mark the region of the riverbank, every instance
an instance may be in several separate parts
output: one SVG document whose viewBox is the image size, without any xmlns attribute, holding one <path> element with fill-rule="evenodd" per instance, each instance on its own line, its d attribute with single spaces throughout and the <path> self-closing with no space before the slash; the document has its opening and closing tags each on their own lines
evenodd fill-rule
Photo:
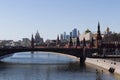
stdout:
<svg viewBox="0 0 120 80">
<path fill-rule="evenodd" d="M 120 62 L 116 62 L 111 60 L 104 59 L 100 59 L 96 58 L 97 59 L 93 58 L 86 58 L 86 63 L 88 63 L 99 66 L 105 69 L 109 70 L 110 68 L 114 68 L 114 70 L 115 68 L 114 73 L 120 74 Z"/>
</svg>

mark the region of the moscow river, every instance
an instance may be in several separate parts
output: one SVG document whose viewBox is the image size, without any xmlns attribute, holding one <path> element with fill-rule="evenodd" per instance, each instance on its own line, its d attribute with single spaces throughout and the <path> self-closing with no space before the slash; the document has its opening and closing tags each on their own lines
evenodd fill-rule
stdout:
<svg viewBox="0 0 120 80">
<path fill-rule="evenodd" d="M 80 65 L 79 62 L 78 58 L 71 56 L 56 53 L 44 52 L 19 52 L 21 53 L 16 53 L 8 57 L 1 60 L 0 65 L 0 80 L 120 80 L 120 76 L 115 74 L 110 73 L 106 70 L 97 66 L 96 66 L 89 64 Z"/>
</svg>

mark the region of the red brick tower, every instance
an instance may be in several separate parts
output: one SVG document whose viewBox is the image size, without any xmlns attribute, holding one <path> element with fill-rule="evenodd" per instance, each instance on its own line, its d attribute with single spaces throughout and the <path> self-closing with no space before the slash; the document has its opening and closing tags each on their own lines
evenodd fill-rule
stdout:
<svg viewBox="0 0 120 80">
<path fill-rule="evenodd" d="M 31 44 L 31 48 L 34 48 L 34 40 L 33 35 L 32 33 Z"/>
<path fill-rule="evenodd" d="M 98 21 L 98 27 L 96 39 L 96 48 L 100 48 L 102 45 L 102 39 L 100 29 L 100 23 Z"/>
</svg>

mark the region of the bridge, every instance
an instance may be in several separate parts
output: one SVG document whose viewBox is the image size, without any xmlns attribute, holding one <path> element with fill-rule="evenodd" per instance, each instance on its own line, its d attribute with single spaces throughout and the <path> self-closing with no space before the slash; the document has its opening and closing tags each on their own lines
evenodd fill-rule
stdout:
<svg viewBox="0 0 120 80">
<path fill-rule="evenodd" d="M 116 55 L 112 54 L 111 56 L 111 54 L 107 54 L 107 51 L 106 53 L 105 51 L 106 55 L 104 56 L 99 56 L 95 57 L 91 54 L 95 53 L 99 53 L 100 54 L 101 53 L 102 55 L 104 50 L 101 48 L 102 49 L 96 48 L 84 48 L 86 47 L 82 48 L 56 48 L 58 47 L 54 48 L 56 47 L 52 48 L 48 48 L 44 47 L 45 48 L 41 47 L 43 48 L 0 48 L 0 58 L 4 58 L 4 56 L 5 56 L 19 52 L 25 52 L 32 51 L 30 52 L 34 51 L 38 51 L 49 52 L 55 52 L 59 54 L 65 54 L 74 56 L 80 58 L 80 63 L 84 63 L 86 58 L 86 57 L 99 58 L 120 58 L 120 55 Z"/>
<path fill-rule="evenodd" d="M 81 44 L 78 36 L 77 39 L 75 47 L 74 47 L 72 39 L 72 38 L 71 36 L 68 44 L 68 47 L 67 48 L 63 47 L 60 46 L 60 44 L 59 35 L 56 41 L 56 45 L 55 46 L 50 48 L 49 46 L 45 47 L 47 46 L 41 47 L 39 48 L 35 47 L 34 43 L 34 39 L 32 34 L 31 43 L 31 48 L 0 48 L 0 58 L 4 56 L 18 52 L 34 51 L 38 51 L 53 52 L 60 53 L 70 55 L 75 56 L 79 58 L 80 58 L 80 62 L 83 63 L 85 62 L 86 57 L 93 57 L 92 54 L 97 52 L 98 54 L 99 52 L 99 56 L 97 57 L 102 58 L 120 58 L 120 54 L 119 56 L 114 54 L 111 55 L 111 54 L 105 56 L 104 54 L 108 53 L 103 49 L 105 48 L 111 52 L 115 53 L 114 50 L 115 52 L 114 48 L 119 48 L 117 44 L 116 43 L 116 47 L 115 44 L 109 45 L 105 43 L 102 42 L 102 38 L 100 30 L 100 25 L 98 21 L 98 28 L 96 37 L 96 41 L 95 41 L 92 39 L 90 43 L 90 48 L 87 48 L 86 45 L 85 37 L 82 42 L 82 46 L 79 44 Z M 103 57 L 100 55 L 103 54 Z M 110 50 L 108 49 L 112 49 L 112 51 Z"/>
<path fill-rule="evenodd" d="M 83 48 L 1 48 L 0 51 L 0 57 L 2 57 L 8 55 L 13 54 L 17 52 L 21 52 L 34 51 L 38 51 L 51 52 L 55 52 L 59 54 L 65 54 L 75 56 L 79 58 L 80 58 L 80 63 L 84 63 L 87 56 L 88 57 L 92 57 L 92 53 L 96 52 L 99 50 L 97 49 Z"/>
</svg>

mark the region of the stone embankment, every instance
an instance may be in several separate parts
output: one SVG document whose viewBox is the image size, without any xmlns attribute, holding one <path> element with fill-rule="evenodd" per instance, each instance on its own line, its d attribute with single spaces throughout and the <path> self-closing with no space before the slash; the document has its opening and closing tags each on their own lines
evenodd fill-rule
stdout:
<svg viewBox="0 0 120 80">
<path fill-rule="evenodd" d="M 106 59 L 102 59 L 92 58 L 86 58 L 86 63 L 88 63 L 99 66 L 103 68 L 108 70 L 109 71 L 112 69 L 110 68 L 114 69 L 113 73 L 115 73 L 120 74 L 120 62 L 115 61 Z"/>
</svg>

